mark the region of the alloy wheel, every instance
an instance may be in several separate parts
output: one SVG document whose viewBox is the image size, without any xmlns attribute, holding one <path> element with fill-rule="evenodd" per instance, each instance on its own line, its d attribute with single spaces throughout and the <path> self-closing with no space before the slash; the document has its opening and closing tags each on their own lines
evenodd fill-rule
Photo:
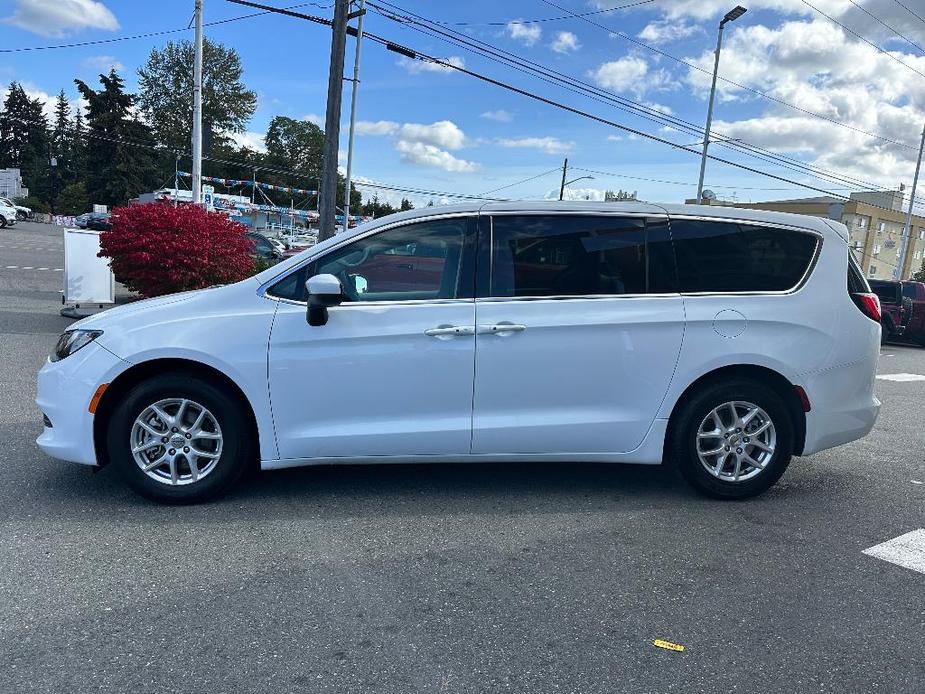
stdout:
<svg viewBox="0 0 925 694">
<path fill-rule="evenodd" d="M 218 421 L 206 407 L 192 400 L 184 398 L 167 398 L 147 406 L 135 420 L 130 435 L 131 452 L 136 463 L 147 476 L 165 485 L 178 486 L 196 483 L 215 469 L 221 456 L 223 444 L 223 435 Z"/>
<path fill-rule="evenodd" d="M 696 449 L 700 462 L 711 475 L 725 482 L 742 482 L 758 476 L 771 461 L 776 450 L 777 436 L 773 421 L 766 411 L 753 403 L 742 401 L 730 401 L 715 407 L 702 421 L 696 434 Z"/>
</svg>

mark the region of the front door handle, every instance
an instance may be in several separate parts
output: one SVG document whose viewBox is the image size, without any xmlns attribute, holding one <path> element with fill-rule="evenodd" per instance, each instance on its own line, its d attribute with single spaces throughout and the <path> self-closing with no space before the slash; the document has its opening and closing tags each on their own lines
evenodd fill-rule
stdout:
<svg viewBox="0 0 925 694">
<path fill-rule="evenodd" d="M 513 333 L 526 331 L 527 326 L 521 324 L 517 324 L 505 322 L 489 325 L 478 325 L 476 332 L 479 334 L 495 334 L 504 335 Z"/>
<path fill-rule="evenodd" d="M 424 334 L 431 337 L 445 338 L 459 336 L 473 335 L 476 332 L 474 326 L 464 326 L 445 325 L 425 330 Z"/>
</svg>

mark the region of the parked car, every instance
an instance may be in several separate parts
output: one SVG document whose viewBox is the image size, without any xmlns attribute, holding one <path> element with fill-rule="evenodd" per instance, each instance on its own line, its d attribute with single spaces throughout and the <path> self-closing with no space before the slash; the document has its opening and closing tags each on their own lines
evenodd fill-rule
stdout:
<svg viewBox="0 0 925 694">
<path fill-rule="evenodd" d="M 15 207 L 0 200 L 0 228 L 4 228 L 11 225 L 14 225 L 17 221 L 18 216 Z"/>
<path fill-rule="evenodd" d="M 259 258 L 274 263 L 283 257 L 282 252 L 278 250 L 275 244 L 267 237 L 257 232 L 246 232 L 246 237 L 254 243 L 254 254 L 255 258 Z"/>
<path fill-rule="evenodd" d="M 112 227 L 111 213 L 101 213 L 90 213 L 84 228 L 97 231 L 109 231 Z"/>
<path fill-rule="evenodd" d="M 906 323 L 911 313 L 908 309 L 912 302 L 903 297 L 903 284 L 898 281 L 888 280 L 870 279 L 869 283 L 872 291 L 877 294 L 881 305 L 881 340 L 901 338 L 906 328 Z"/>
<path fill-rule="evenodd" d="M 89 465 L 112 465 L 137 492 L 165 503 L 193 502 L 221 495 L 258 459 L 263 469 L 333 463 L 515 461 L 671 463 L 700 491 L 719 498 L 748 498 L 777 482 L 794 455 L 807 455 L 864 437 L 875 424 L 880 405 L 873 392 L 880 342 L 880 306 L 848 247 L 848 229 L 833 220 L 756 210 L 635 203 L 477 203 L 402 212 L 359 226 L 236 284 L 135 302 L 79 321 L 64 332 L 39 374 L 37 403 L 45 419 L 38 445 L 51 456 Z"/>
<path fill-rule="evenodd" d="M 85 229 L 89 220 L 94 213 L 84 213 L 75 217 L 75 227 Z"/>
<path fill-rule="evenodd" d="M 913 340 L 925 348 L 925 283 L 914 281 L 902 281 L 902 289 L 904 298 L 907 302 L 908 314 L 904 333 L 904 337 Z"/>
<path fill-rule="evenodd" d="M 32 209 L 25 206 L 19 205 L 17 204 L 9 198 L 5 197 L 0 197 L 0 202 L 9 207 L 13 207 L 16 212 L 16 216 L 18 220 L 25 220 L 32 217 Z"/>
</svg>

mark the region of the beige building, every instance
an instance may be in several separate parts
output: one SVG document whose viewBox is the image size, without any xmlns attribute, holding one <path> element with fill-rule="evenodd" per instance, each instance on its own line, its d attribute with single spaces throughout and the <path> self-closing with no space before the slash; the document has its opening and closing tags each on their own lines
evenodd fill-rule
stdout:
<svg viewBox="0 0 925 694">
<path fill-rule="evenodd" d="M 905 220 L 902 191 L 852 193 L 848 201 L 838 198 L 824 196 L 800 199 L 747 203 L 710 200 L 708 204 L 794 213 L 830 218 L 840 221 L 849 228 L 851 244 L 868 277 L 886 279 L 891 278 L 898 262 L 902 231 Z M 906 279 L 922 268 L 925 251 L 925 217 L 913 215 L 912 229 L 901 278 Z"/>
</svg>

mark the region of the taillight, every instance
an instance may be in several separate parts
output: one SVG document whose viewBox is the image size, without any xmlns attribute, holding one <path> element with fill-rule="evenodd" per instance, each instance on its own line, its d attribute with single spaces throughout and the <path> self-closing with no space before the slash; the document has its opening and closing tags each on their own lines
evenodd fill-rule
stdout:
<svg viewBox="0 0 925 694">
<path fill-rule="evenodd" d="M 873 293 L 853 293 L 852 297 L 860 310 L 872 320 L 879 323 L 881 319 L 881 307 L 879 299 L 877 295 Z"/>
</svg>

